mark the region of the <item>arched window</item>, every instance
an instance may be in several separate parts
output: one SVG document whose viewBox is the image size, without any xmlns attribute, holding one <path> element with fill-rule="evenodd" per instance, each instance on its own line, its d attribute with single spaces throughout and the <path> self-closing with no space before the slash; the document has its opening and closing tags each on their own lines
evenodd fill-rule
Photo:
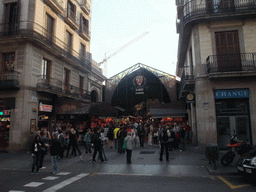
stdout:
<svg viewBox="0 0 256 192">
<path fill-rule="evenodd" d="M 91 102 L 97 102 L 98 100 L 98 95 L 96 91 L 94 89 L 91 93 Z"/>
</svg>

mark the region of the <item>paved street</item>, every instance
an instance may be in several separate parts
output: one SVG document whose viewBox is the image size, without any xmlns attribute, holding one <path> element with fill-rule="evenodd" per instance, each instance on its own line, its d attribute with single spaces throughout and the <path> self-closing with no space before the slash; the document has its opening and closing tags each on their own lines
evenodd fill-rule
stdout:
<svg viewBox="0 0 256 192">
<path fill-rule="evenodd" d="M 199 153 L 196 146 L 189 145 L 186 151 L 175 150 L 170 152 L 170 161 L 159 161 L 159 147 L 153 146 L 142 148 L 137 148 L 133 150 L 132 164 L 126 164 L 125 158 L 125 154 L 117 154 L 114 149 L 107 149 L 108 162 L 104 163 L 97 162 L 93 164 L 88 157 L 81 161 L 79 157 L 65 157 L 59 161 L 60 173 L 56 175 L 51 173 L 51 166 L 49 154 L 46 156 L 44 165 L 47 168 L 43 170 L 38 174 L 31 174 L 31 157 L 29 153 L 10 154 L 6 153 L 0 153 L 0 185 L 1 191 L 82 191 L 86 189 L 86 191 L 120 191 L 121 187 L 123 191 L 217 191 L 231 191 L 235 190 L 244 191 L 256 191 L 256 186 L 244 180 L 236 174 L 235 166 L 234 162 L 230 167 L 223 167 L 217 163 L 217 170 L 213 170 L 213 165 L 209 165 L 207 160 L 204 154 Z"/>
</svg>

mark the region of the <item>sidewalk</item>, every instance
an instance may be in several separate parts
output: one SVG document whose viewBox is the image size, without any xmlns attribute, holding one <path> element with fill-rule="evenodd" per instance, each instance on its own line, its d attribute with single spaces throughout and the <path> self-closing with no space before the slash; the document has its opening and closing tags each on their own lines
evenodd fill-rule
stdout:
<svg viewBox="0 0 256 192">
<path fill-rule="evenodd" d="M 163 160 L 165 161 L 159 161 L 160 151 L 159 146 L 146 146 L 143 148 L 135 148 L 132 153 L 132 164 L 126 164 L 125 154 L 119 154 L 113 149 L 106 148 L 106 153 L 108 158 L 107 162 L 103 164 L 97 163 L 93 164 L 87 159 L 81 162 L 79 156 L 75 157 L 64 158 L 59 161 L 62 170 L 82 171 L 109 174 L 141 174 L 164 175 L 231 175 L 238 174 L 235 165 L 236 160 L 230 165 L 226 167 L 222 166 L 218 160 L 216 163 L 218 169 L 214 170 L 214 165 L 209 164 L 204 154 L 199 153 L 197 146 L 191 144 L 186 146 L 186 150 L 184 151 L 175 150 L 169 152 L 170 159 L 167 163 L 165 160 L 165 154 Z M 0 153 L 0 169 L 31 171 L 32 158 L 30 153 L 17 153 L 13 154 L 5 153 Z M 45 156 L 44 166 L 47 166 L 47 171 L 51 171 L 51 165 L 50 156 L 49 154 Z M 221 150 L 219 157 L 224 153 Z M 81 147 L 80 147 L 81 151 L 85 150 Z"/>
</svg>

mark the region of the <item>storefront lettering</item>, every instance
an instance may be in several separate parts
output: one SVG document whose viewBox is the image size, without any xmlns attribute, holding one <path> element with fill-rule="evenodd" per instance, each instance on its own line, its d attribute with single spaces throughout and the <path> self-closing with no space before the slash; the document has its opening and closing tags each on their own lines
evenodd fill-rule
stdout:
<svg viewBox="0 0 256 192">
<path fill-rule="evenodd" d="M 249 91 L 246 89 L 241 89 L 239 90 L 216 90 L 215 93 L 215 99 L 219 99 L 232 98 L 249 98 Z"/>
</svg>

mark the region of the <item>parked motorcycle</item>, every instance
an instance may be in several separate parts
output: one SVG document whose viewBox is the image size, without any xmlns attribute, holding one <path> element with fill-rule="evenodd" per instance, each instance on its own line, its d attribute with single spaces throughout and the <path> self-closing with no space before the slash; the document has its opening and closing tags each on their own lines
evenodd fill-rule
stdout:
<svg viewBox="0 0 256 192">
<path fill-rule="evenodd" d="M 229 147 L 229 151 L 222 156 L 221 160 L 221 164 L 224 166 L 226 166 L 230 164 L 234 160 L 236 153 L 240 156 L 242 156 L 248 152 L 253 149 L 251 145 L 250 145 L 246 142 L 237 140 L 236 136 L 232 136 L 230 140 L 230 142 L 227 146 Z"/>
</svg>

